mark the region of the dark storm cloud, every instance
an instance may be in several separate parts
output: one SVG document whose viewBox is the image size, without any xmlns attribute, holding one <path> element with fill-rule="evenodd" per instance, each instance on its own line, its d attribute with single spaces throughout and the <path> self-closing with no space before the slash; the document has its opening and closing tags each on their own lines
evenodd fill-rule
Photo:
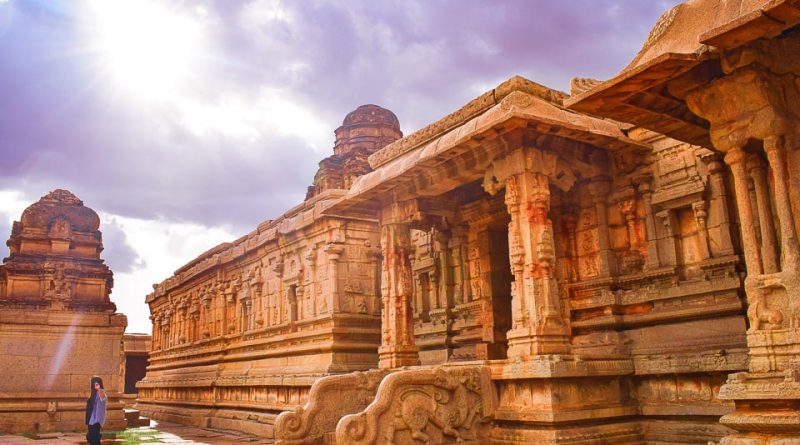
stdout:
<svg viewBox="0 0 800 445">
<path fill-rule="evenodd" d="M 376 103 L 394 110 L 407 133 L 454 110 L 479 93 L 516 74 L 564 91 L 571 76 L 608 78 L 629 62 L 658 16 L 676 2 L 644 0 L 618 1 L 603 0 L 478 2 L 462 1 L 233 2 L 220 0 L 212 3 L 182 2 L 187 8 L 202 4 L 208 12 L 214 46 L 207 51 L 208 66 L 195 98 L 200 102 L 217 103 L 225 94 L 254 95 L 262 88 L 282 88 L 289 99 L 329 126 L 330 142 L 344 115 L 362 103 Z M 165 108 L 150 110 L 131 106 L 107 91 L 89 51 L 84 50 L 79 38 L 80 2 L 54 10 L 50 2 L 11 0 L 0 7 L 0 189 L 21 190 L 37 197 L 56 187 L 69 188 L 96 210 L 139 218 L 163 217 L 208 225 L 228 224 L 241 233 L 289 208 L 300 201 L 322 155 L 311 150 L 302 135 L 265 132 L 247 140 L 215 133 L 196 135 L 181 124 L 180 114 Z M 121 268 L 135 264 L 135 258 L 121 254 Z"/>
</svg>

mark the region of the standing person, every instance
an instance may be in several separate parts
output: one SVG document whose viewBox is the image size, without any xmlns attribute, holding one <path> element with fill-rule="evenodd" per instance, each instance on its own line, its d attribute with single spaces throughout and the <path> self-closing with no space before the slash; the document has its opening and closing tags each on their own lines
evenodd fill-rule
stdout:
<svg viewBox="0 0 800 445">
<path fill-rule="evenodd" d="M 96 376 L 91 378 L 91 395 L 87 401 L 86 406 L 86 412 L 85 417 L 88 430 L 86 437 L 89 445 L 100 445 L 101 441 L 100 430 L 105 421 L 106 409 L 106 403 L 108 398 L 103 386 L 103 380 Z"/>
</svg>

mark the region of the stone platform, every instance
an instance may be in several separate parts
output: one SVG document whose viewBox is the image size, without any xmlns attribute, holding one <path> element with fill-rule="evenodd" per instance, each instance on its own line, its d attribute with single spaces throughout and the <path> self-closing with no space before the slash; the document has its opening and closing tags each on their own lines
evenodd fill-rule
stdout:
<svg viewBox="0 0 800 445">
<path fill-rule="evenodd" d="M 165 444 L 227 445 L 244 443 L 258 445 L 275 443 L 270 439 L 259 438 L 249 435 L 189 427 L 163 422 L 152 421 L 149 427 L 129 428 L 116 434 L 116 438 L 104 432 L 102 443 L 106 445 Z M 52 433 L 40 435 L 37 439 L 20 435 L 0 435 L 0 445 L 73 445 L 86 444 L 84 433 Z"/>
</svg>

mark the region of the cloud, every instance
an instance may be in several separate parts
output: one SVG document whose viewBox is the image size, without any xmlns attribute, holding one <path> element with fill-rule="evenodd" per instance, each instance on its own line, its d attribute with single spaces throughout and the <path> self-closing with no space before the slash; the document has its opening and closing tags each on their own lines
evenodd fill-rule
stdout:
<svg viewBox="0 0 800 445">
<path fill-rule="evenodd" d="M 571 76 L 610 78 L 632 59 L 657 17 L 678 1 L 668 0 L 479 1 L 427 1 L 315 0 L 292 2 L 273 0 L 183 0 L 179 2 L 153 2 L 184 24 L 198 36 L 165 42 L 166 49 L 186 40 L 193 51 L 182 77 L 168 88 L 136 89 L 112 76 L 118 72 L 107 66 L 108 39 L 98 38 L 99 25 L 91 7 L 113 0 L 62 2 L 0 1 L 0 96 L 8 106 L 0 107 L 0 190 L 12 191 L 28 204 L 54 188 L 68 188 L 96 210 L 115 219 L 103 227 L 109 249 L 104 254 L 117 270 L 115 297 L 142 305 L 150 283 L 165 279 L 177 266 L 213 245 L 207 244 L 172 254 L 169 265 L 153 259 L 160 241 L 172 246 L 185 238 L 164 239 L 132 236 L 133 221 L 171 227 L 198 227 L 220 236 L 190 238 L 215 243 L 223 232 L 232 239 L 301 202 L 320 160 L 332 152 L 334 130 L 348 112 L 365 103 L 374 103 L 395 111 L 406 134 L 455 110 L 479 94 L 516 74 L 564 91 Z M 145 69 L 151 82 L 161 80 L 151 74 L 171 64 L 147 64 L 148 51 L 142 51 L 128 70 Z M 125 36 L 124 47 L 147 43 L 151 51 L 162 51 L 157 39 Z M 171 26 L 161 26 L 162 39 L 170 39 Z M 145 22 L 130 24 L 129 29 L 148 29 Z M 0 218 L 0 230 L 9 231 L 6 218 Z M 148 284 L 134 287 L 134 274 Z M 126 76 L 126 82 L 135 82 L 138 76 Z"/>
<path fill-rule="evenodd" d="M 147 259 L 143 262 L 137 262 L 131 270 L 115 270 L 114 286 L 111 296 L 119 311 L 127 315 L 128 320 L 127 332 L 150 332 L 149 309 L 144 302 L 145 296 L 153 290 L 152 285 L 161 281 L 191 259 L 218 244 L 233 240 L 234 236 L 229 227 L 208 226 L 165 219 L 148 220 L 104 214 L 101 229 L 107 231 L 110 225 L 125 233 L 128 245 L 137 258 Z M 113 224 L 105 224 L 112 220 Z M 112 257 L 102 255 L 108 259 Z"/>
<path fill-rule="evenodd" d="M 2 240 L 2 244 L 0 248 L 0 257 L 5 258 L 9 256 L 9 251 L 6 242 L 10 237 L 11 233 L 12 225 L 14 221 L 19 221 L 22 213 L 27 206 L 33 203 L 29 198 L 19 191 L 0 189 L 0 240 Z"/>
<path fill-rule="evenodd" d="M 116 273 L 130 273 L 144 268 L 148 265 L 138 254 L 128 241 L 126 233 L 115 217 L 107 214 L 102 214 L 101 219 L 104 249 L 102 255 L 109 267 Z"/>
</svg>

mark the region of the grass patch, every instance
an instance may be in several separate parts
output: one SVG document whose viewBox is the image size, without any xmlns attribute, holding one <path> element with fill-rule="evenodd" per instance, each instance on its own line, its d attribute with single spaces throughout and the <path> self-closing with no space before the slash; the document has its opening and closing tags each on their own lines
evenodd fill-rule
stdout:
<svg viewBox="0 0 800 445">
<path fill-rule="evenodd" d="M 114 432 L 102 433 L 102 439 L 116 439 L 115 443 L 122 445 L 135 445 L 153 443 L 157 443 L 159 442 L 156 436 L 160 433 L 158 431 L 149 429 L 145 430 L 135 429 L 129 429 L 119 432 Z"/>
</svg>

